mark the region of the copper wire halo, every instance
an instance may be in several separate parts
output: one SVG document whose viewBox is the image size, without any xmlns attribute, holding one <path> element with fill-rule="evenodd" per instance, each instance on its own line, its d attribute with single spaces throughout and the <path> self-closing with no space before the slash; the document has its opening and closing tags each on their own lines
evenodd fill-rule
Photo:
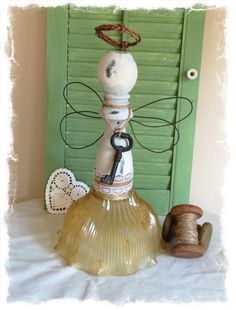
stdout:
<svg viewBox="0 0 236 310">
<path fill-rule="evenodd" d="M 98 37 L 107 43 L 115 47 L 119 47 L 122 51 L 127 51 L 128 47 L 136 45 L 141 41 L 141 38 L 139 34 L 133 30 L 128 28 L 125 26 L 121 24 L 105 24 L 95 27 L 95 32 Z M 103 31 L 113 31 L 111 30 L 115 30 L 119 32 L 120 33 L 126 33 L 130 35 L 134 40 L 133 42 L 124 41 L 118 42 L 119 41 L 113 39 L 107 35 L 104 34 Z"/>
</svg>

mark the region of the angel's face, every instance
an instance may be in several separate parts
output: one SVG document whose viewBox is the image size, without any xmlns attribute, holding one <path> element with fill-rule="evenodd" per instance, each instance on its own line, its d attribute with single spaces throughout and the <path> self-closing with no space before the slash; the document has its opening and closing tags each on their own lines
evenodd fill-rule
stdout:
<svg viewBox="0 0 236 310">
<path fill-rule="evenodd" d="M 109 52 L 104 55 L 100 61 L 98 68 L 98 78 L 101 85 L 105 93 L 105 96 L 111 98 L 113 97 L 118 100 L 121 99 L 127 100 L 128 95 L 136 83 L 138 72 L 136 63 L 133 58 L 131 54 L 126 52 L 120 52 L 114 51 L 116 52 Z"/>
</svg>

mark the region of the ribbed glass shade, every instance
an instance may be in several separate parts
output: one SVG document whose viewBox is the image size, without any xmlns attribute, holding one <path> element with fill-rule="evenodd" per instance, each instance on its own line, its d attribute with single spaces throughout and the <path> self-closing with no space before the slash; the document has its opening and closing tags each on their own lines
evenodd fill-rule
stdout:
<svg viewBox="0 0 236 310">
<path fill-rule="evenodd" d="M 59 240 L 55 250 L 66 259 L 67 263 L 91 274 L 98 275 L 124 275 L 131 274 L 142 268 L 153 266 L 156 262 L 156 257 L 161 251 L 162 240 L 161 239 L 161 228 L 158 220 L 152 208 L 143 200 L 138 196 L 135 190 L 131 190 L 128 194 L 123 195 L 116 198 L 99 193 L 92 189 L 88 194 L 74 203 L 70 208 L 65 217 L 64 225 L 60 233 Z"/>
</svg>

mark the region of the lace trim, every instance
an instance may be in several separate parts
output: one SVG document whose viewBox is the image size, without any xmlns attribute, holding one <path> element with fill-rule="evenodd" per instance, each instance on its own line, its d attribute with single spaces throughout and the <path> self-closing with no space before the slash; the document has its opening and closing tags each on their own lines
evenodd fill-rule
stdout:
<svg viewBox="0 0 236 310">
<path fill-rule="evenodd" d="M 132 189 L 133 185 L 133 174 L 129 173 L 125 175 L 118 175 L 116 176 L 112 185 L 107 185 L 103 183 L 100 182 L 101 177 L 105 175 L 101 173 L 95 169 L 94 170 L 94 189 L 99 192 L 110 195 L 122 195 L 127 193 Z"/>
<path fill-rule="evenodd" d="M 114 181 L 114 183 L 124 182 L 131 181 L 133 178 L 133 174 L 131 173 L 129 173 L 125 175 L 116 175 Z M 98 170 L 94 169 L 94 175 L 95 179 L 96 179 L 100 180 L 103 175 L 104 177 L 104 174 L 100 173 Z"/>
<path fill-rule="evenodd" d="M 116 186 L 117 187 L 102 185 L 100 184 L 95 182 L 94 185 L 94 189 L 99 192 L 110 195 L 122 195 L 127 193 L 131 190 L 133 186 L 133 182 L 131 181 L 128 185 L 120 187 Z"/>
</svg>

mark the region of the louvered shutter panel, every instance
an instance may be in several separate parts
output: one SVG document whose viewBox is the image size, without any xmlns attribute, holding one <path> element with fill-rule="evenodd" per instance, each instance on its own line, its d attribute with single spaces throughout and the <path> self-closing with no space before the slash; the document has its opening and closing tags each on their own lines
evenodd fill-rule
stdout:
<svg viewBox="0 0 236 310">
<path fill-rule="evenodd" d="M 94 36 L 94 27 L 100 24 L 107 24 L 122 23 L 140 33 L 142 40 L 140 44 L 129 49 L 137 63 L 139 72 L 137 83 L 131 93 L 131 101 L 133 109 L 157 99 L 172 96 L 186 96 L 194 101 L 194 111 L 189 119 L 178 126 L 182 138 L 176 148 L 157 155 L 142 149 L 136 142 L 133 147 L 135 188 L 156 210 L 160 214 L 166 214 L 173 204 L 188 202 L 188 198 L 191 170 L 194 128 L 198 86 L 198 80 L 189 82 L 185 77 L 185 71 L 191 65 L 200 71 L 201 48 L 204 14 L 200 12 L 190 12 L 183 9 L 146 11 L 142 10 L 128 11 L 115 11 L 111 8 L 101 9 L 78 9 L 68 6 L 67 17 L 64 16 L 64 26 L 67 30 L 66 52 L 67 56 L 65 80 L 69 82 L 77 80 L 85 83 L 98 90 L 101 96 L 103 95 L 98 83 L 96 74 L 98 61 L 105 52 L 114 49 Z M 77 178 L 92 186 L 92 175 L 98 144 L 83 150 L 72 150 L 61 143 L 58 129 L 53 131 L 48 121 L 48 132 L 46 162 L 46 178 L 55 169 L 63 166 L 74 172 Z M 71 116 L 66 119 L 64 133 L 68 142 L 73 145 L 82 145 L 93 141 L 102 131 L 104 127 L 103 121 L 75 116 Z M 133 127 L 140 142 L 153 149 L 162 150 L 170 147 L 176 137 L 172 126 L 168 126 L 152 129 L 138 125 L 134 123 Z M 136 112 L 136 115 L 154 116 L 166 119 L 170 122 L 181 117 L 187 113 L 189 108 L 184 102 L 173 99 L 149 106 Z M 68 98 L 75 108 L 81 110 L 99 110 L 101 104 L 98 99 L 85 88 L 78 86 L 71 86 L 67 94 Z M 60 98 L 60 111 L 56 113 L 52 126 L 59 125 L 60 118 L 66 113 L 70 112 L 70 107 L 61 108 L 65 103 Z M 163 125 L 163 121 L 141 120 L 146 124 Z M 56 155 L 51 143 L 60 145 L 60 154 Z M 113 37 L 118 39 L 120 35 L 112 32 Z M 53 105 L 52 101 L 49 90 L 49 104 Z M 192 54 L 194 59 L 188 64 Z M 59 156 L 60 160 L 52 160 Z M 57 88 L 57 98 L 59 98 L 59 93 Z M 56 91 L 54 85 L 52 93 Z M 61 165 L 55 168 L 56 163 Z M 51 106 L 49 115 L 53 110 Z M 191 46 L 195 47 L 192 52 Z"/>
<path fill-rule="evenodd" d="M 134 108 L 146 103 L 159 99 L 178 95 L 179 74 L 181 54 L 181 45 L 183 29 L 184 10 L 169 11 L 165 10 L 151 11 L 142 11 L 124 12 L 126 25 L 140 33 L 142 40 L 140 44 L 130 49 L 130 50 L 137 62 L 139 71 L 138 81 L 132 93 L 132 105 Z M 134 156 L 135 186 L 142 197 L 158 208 L 159 213 L 165 213 L 170 202 L 171 176 L 173 160 L 173 151 L 171 150 L 158 154 L 147 152 L 136 143 L 133 152 Z M 174 131 L 172 126 L 166 126 L 158 128 L 146 128 L 134 124 L 133 127 L 141 143 L 150 148 L 159 151 L 167 149 L 173 144 L 174 138 Z M 176 100 L 174 99 L 151 105 L 136 112 L 137 115 L 157 117 L 173 122 L 176 116 Z M 150 125 L 167 125 L 162 121 L 146 120 L 140 119 L 144 123 Z"/>
</svg>

